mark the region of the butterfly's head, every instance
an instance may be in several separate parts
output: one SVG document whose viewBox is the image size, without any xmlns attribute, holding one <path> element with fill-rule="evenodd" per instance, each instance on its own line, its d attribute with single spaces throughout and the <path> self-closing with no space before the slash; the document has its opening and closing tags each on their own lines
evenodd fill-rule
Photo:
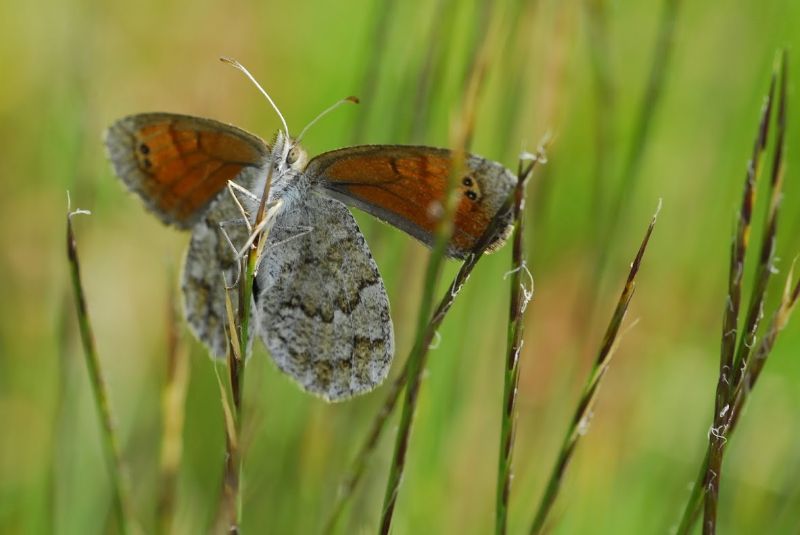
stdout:
<svg viewBox="0 0 800 535">
<path fill-rule="evenodd" d="M 278 131 L 273 141 L 272 148 L 273 157 L 278 171 L 287 172 L 301 172 L 305 170 L 309 160 L 307 152 L 297 140 L 287 137 L 283 131 Z"/>
<path fill-rule="evenodd" d="M 299 144 L 308 130 L 313 125 L 322 117 L 342 104 L 347 103 L 357 103 L 358 99 L 354 97 L 348 97 L 339 101 L 322 112 L 302 129 L 300 133 L 297 137 L 292 137 L 288 135 L 288 129 L 279 130 L 276 134 L 272 144 L 272 158 L 275 163 L 277 172 L 283 173 L 289 173 L 293 172 L 298 174 L 304 171 L 309 161 L 308 155 L 304 148 Z"/>
<path fill-rule="evenodd" d="M 309 161 L 308 155 L 304 148 L 299 144 L 308 130 L 313 125 L 322 117 L 342 104 L 347 103 L 358 103 L 358 98 L 350 96 L 340 100 L 322 112 L 302 129 L 300 133 L 297 137 L 291 137 L 287 134 L 288 129 L 281 131 L 279 130 L 274 139 L 272 147 L 273 161 L 277 162 L 277 169 L 282 172 L 291 172 L 300 173 L 304 171 Z"/>
</svg>

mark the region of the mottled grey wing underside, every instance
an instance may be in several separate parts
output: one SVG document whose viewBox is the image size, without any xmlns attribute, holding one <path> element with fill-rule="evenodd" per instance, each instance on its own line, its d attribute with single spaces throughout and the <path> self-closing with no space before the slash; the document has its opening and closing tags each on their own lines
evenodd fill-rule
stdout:
<svg viewBox="0 0 800 535">
<path fill-rule="evenodd" d="M 295 380 L 306 390 L 330 401 L 338 401 L 372 390 L 383 381 L 388 373 L 394 350 L 394 342 L 387 295 L 380 275 L 363 236 L 350 212 L 342 203 L 310 192 L 292 204 L 287 212 L 280 214 L 269 238 L 269 245 L 257 276 L 258 294 L 258 331 L 278 367 Z"/>
<path fill-rule="evenodd" d="M 249 236 L 242 214 L 226 187 L 219 195 L 199 222 L 193 227 L 191 240 L 184 261 L 182 288 L 186 320 L 195 336 L 208 347 L 214 357 L 223 357 L 227 354 L 228 342 L 226 333 L 227 317 L 225 302 L 225 284 L 232 285 L 239 281 L 239 267 L 234 250 L 226 240 L 220 227 L 221 223 L 233 245 L 240 251 Z M 237 183 L 251 191 L 260 171 L 247 169 L 237 179 Z M 254 201 L 237 192 L 237 198 L 250 213 L 251 218 L 254 211 Z M 230 291 L 234 313 L 238 316 L 238 287 Z M 252 322 L 248 339 L 252 342 Z"/>
</svg>

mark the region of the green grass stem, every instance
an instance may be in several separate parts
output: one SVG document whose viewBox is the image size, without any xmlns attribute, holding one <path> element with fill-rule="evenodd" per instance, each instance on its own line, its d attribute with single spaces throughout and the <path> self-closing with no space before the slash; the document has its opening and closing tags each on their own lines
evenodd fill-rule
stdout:
<svg viewBox="0 0 800 535">
<path fill-rule="evenodd" d="M 122 535 L 130 533 L 131 519 L 131 510 L 123 463 L 121 458 L 119 444 L 115 429 L 114 420 L 96 346 L 87 304 L 82 282 L 77 244 L 72 224 L 72 216 L 89 213 L 83 210 L 69 211 L 66 220 L 67 227 L 66 241 L 72 286 L 75 297 L 76 311 L 89 379 L 92 387 L 93 397 L 98 414 L 103 447 L 110 481 L 111 493 L 117 528 Z"/>
<path fill-rule="evenodd" d="M 599 387 L 620 339 L 620 329 L 636 287 L 636 278 L 645 252 L 655 225 L 660 204 L 649 225 L 630 269 L 626 282 L 608 326 L 593 366 L 562 443 L 529 531 L 533 535 L 537 535 L 543 532 L 550 512 L 559 492 L 563 479 L 576 447 L 581 437 L 586 434 Z"/>
</svg>

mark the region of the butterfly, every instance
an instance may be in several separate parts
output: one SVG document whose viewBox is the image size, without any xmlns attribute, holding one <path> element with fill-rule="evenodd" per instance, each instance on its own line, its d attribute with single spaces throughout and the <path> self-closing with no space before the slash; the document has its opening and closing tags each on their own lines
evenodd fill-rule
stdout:
<svg viewBox="0 0 800 535">
<path fill-rule="evenodd" d="M 402 230 L 431 247 L 454 159 L 450 150 L 422 146 L 378 145 L 353 146 L 327 152 L 310 159 L 300 143 L 281 130 L 270 144 L 242 129 L 210 119 L 169 113 L 146 113 L 127 116 L 113 123 L 105 132 L 104 141 L 114 172 L 164 224 L 192 232 L 181 281 L 185 316 L 193 334 L 218 358 L 227 355 L 225 286 L 238 279 L 240 250 L 249 244 L 250 232 L 244 216 L 253 224 L 268 174 L 272 175 L 268 202 L 279 205 L 258 268 L 254 284 L 251 328 L 263 341 L 277 367 L 306 390 L 329 401 L 340 401 L 372 390 L 387 377 L 394 351 L 394 336 L 387 295 L 379 270 L 348 206 L 358 208 Z M 454 233 L 445 253 L 452 258 L 466 258 L 516 184 L 516 176 L 500 164 L 467 154 L 457 188 L 460 196 L 454 220 Z M 511 215 L 503 215 L 503 229 L 494 237 L 490 250 L 502 246 L 511 228 Z M 239 292 L 229 292 L 236 310 Z M 240 187 L 227 188 L 229 181 Z"/>
</svg>

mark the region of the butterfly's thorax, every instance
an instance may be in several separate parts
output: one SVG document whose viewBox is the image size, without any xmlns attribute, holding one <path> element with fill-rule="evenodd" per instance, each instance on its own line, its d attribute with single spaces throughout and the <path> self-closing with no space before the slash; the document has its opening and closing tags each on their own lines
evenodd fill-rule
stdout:
<svg viewBox="0 0 800 535">
<path fill-rule="evenodd" d="M 305 171 L 308 161 L 307 153 L 300 145 L 291 140 L 287 143 L 284 134 L 280 131 L 276 136 L 270 151 L 270 156 L 264 167 L 264 171 L 257 186 L 261 186 L 257 191 L 263 192 L 266 181 L 270 180 L 269 202 L 282 201 L 278 210 L 280 215 L 290 211 L 308 195 L 309 181 Z"/>
<path fill-rule="evenodd" d="M 272 180 L 269 195 L 269 202 L 282 201 L 278 209 L 279 214 L 285 213 L 298 205 L 307 194 L 309 186 L 308 180 L 303 174 L 293 170 L 279 172 L 273 172 Z M 261 191 L 263 191 L 263 184 L 267 178 L 267 173 L 265 172 L 262 178 Z"/>
</svg>

